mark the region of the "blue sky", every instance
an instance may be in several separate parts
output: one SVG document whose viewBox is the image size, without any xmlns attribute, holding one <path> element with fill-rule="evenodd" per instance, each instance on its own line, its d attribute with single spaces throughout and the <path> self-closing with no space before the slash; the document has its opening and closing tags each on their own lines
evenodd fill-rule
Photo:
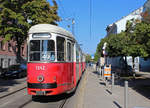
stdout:
<svg viewBox="0 0 150 108">
<path fill-rule="evenodd" d="M 75 32 L 75 37 L 80 45 L 81 44 L 82 44 L 81 48 L 82 48 L 84 52 L 89 54 L 93 54 L 96 52 L 97 44 L 101 41 L 99 40 L 103 38 L 106 36 L 106 32 L 105 30 L 107 26 L 108 25 L 113 23 L 120 19 L 124 16 L 126 16 L 132 12 L 133 11 L 141 7 L 147 1 L 145 0 L 91 0 L 91 7 L 92 12 L 91 21 L 91 36 L 90 33 L 90 0 L 56 0 L 58 4 L 59 8 L 58 12 L 59 16 L 64 20 L 58 23 L 59 25 L 60 26 L 70 31 L 72 31 L 72 29 L 67 26 L 72 24 L 71 20 L 65 20 L 69 18 L 69 19 L 74 18 L 75 20 L 74 30 Z M 49 1 L 51 0 L 47 0 Z"/>
</svg>

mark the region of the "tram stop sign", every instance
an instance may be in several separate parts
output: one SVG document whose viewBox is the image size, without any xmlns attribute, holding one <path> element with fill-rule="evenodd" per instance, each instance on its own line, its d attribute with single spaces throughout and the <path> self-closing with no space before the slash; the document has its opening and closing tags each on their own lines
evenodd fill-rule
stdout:
<svg viewBox="0 0 150 108">
<path fill-rule="evenodd" d="M 106 66 L 105 64 L 104 69 L 104 77 L 111 77 L 111 64 L 109 65 Z"/>
</svg>

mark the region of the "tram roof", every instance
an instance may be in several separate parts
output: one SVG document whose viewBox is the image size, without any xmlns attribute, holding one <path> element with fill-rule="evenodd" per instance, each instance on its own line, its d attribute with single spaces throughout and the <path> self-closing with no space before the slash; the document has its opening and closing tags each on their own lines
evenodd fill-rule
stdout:
<svg viewBox="0 0 150 108">
<path fill-rule="evenodd" d="M 74 36 L 68 31 L 58 26 L 57 26 L 50 24 L 39 24 L 32 26 L 29 30 L 29 34 L 36 33 L 44 33 L 42 32 L 54 33 L 64 35 L 71 38 L 74 38 Z"/>
</svg>

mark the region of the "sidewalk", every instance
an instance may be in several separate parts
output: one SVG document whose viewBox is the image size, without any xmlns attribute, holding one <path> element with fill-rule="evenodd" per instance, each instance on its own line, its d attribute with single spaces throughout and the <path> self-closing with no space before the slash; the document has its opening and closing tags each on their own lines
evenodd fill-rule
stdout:
<svg viewBox="0 0 150 108">
<path fill-rule="evenodd" d="M 147 78 L 150 78 L 150 72 L 143 72 L 142 71 L 134 73 L 137 75 L 143 76 Z"/>
<path fill-rule="evenodd" d="M 111 85 L 108 85 L 106 88 L 104 81 L 103 82 L 102 78 L 99 78 L 97 72 L 96 72 L 92 69 L 91 69 L 86 73 L 88 74 L 86 86 L 84 94 L 84 103 L 83 108 L 123 108 L 124 106 L 124 91 L 123 82 L 115 86 L 113 90 L 113 94 L 111 94 Z M 129 93 L 128 104 L 129 107 L 127 108 L 150 108 L 150 99 L 149 99 L 145 97 L 141 94 L 140 94 L 131 88 L 128 88 Z"/>
</svg>

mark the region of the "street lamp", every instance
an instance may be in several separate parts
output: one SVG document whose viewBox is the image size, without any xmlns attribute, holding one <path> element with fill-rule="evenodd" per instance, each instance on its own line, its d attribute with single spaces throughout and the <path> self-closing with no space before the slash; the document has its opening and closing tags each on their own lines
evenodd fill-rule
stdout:
<svg viewBox="0 0 150 108">
<path fill-rule="evenodd" d="M 75 22 L 74 18 L 64 18 L 66 19 L 61 19 L 61 21 L 70 21 L 71 19 L 72 23 L 72 34 L 75 35 L 74 32 L 74 26 Z M 68 27 L 70 27 L 69 25 Z"/>
<path fill-rule="evenodd" d="M 75 21 L 73 17 L 72 20 L 72 34 L 75 35 L 74 32 L 74 27 Z"/>
<path fill-rule="evenodd" d="M 106 50 L 107 42 L 105 42 L 102 49 L 103 50 L 104 60 L 104 64 L 107 64 L 106 55 L 107 55 Z"/>
</svg>

